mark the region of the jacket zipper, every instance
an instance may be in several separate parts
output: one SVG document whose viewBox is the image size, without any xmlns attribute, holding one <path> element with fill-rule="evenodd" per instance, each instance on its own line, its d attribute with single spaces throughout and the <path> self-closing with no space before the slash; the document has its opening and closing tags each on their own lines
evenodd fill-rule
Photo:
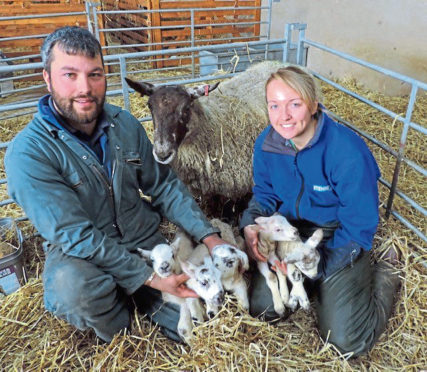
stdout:
<svg viewBox="0 0 427 372">
<path fill-rule="evenodd" d="M 297 158 L 298 154 L 295 155 L 294 164 L 295 166 L 297 171 L 301 178 L 302 182 L 301 186 L 300 191 L 297 197 L 296 202 L 295 209 L 296 207 L 296 215 L 298 220 L 301 219 L 299 212 L 299 209 L 300 201 L 302 197 L 304 190 L 305 186 L 305 182 L 303 177 L 297 165 Z"/>
<path fill-rule="evenodd" d="M 93 164 L 92 167 L 96 172 L 98 174 L 102 181 L 106 186 L 108 190 L 110 204 L 112 208 L 114 220 L 114 226 L 117 230 L 122 237 L 123 235 L 121 231 L 117 222 L 116 213 L 115 207 L 113 190 L 112 186 L 108 181 L 103 173 L 99 171 L 97 167 Z M 112 172 L 112 178 L 111 176 L 112 180 L 114 175 L 116 163 L 114 160 Z"/>
</svg>

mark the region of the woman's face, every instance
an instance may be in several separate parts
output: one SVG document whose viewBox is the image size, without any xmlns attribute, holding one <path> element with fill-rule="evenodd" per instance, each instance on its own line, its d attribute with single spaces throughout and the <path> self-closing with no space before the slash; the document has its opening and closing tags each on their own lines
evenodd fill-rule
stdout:
<svg viewBox="0 0 427 372">
<path fill-rule="evenodd" d="M 269 118 L 272 126 L 283 138 L 292 140 L 298 149 L 303 149 L 313 136 L 314 136 L 317 120 L 312 117 L 317 110 L 317 101 L 311 110 L 296 91 L 291 88 L 282 81 L 274 78 L 267 86 L 266 93 Z"/>
</svg>

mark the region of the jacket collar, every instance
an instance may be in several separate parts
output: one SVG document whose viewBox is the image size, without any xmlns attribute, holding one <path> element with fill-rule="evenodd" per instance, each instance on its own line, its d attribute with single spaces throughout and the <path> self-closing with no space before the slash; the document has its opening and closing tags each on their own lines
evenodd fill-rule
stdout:
<svg viewBox="0 0 427 372">
<path fill-rule="evenodd" d="M 297 152 L 294 147 L 291 141 L 284 138 L 271 127 L 263 142 L 262 147 L 263 151 L 281 154 L 287 155 L 291 155 L 295 156 Z M 306 146 L 306 148 L 314 146 L 318 142 L 323 129 L 325 124 L 325 115 L 322 110 L 324 106 L 319 104 L 318 116 L 318 120 L 314 135 Z"/>
<path fill-rule="evenodd" d="M 56 137 L 59 130 L 63 130 L 65 129 L 74 134 L 75 133 L 75 129 L 66 124 L 61 117 L 50 103 L 51 99 L 51 95 L 49 94 L 44 96 L 39 100 L 38 104 L 38 108 L 39 116 L 43 119 L 42 123 L 45 127 L 52 135 L 52 136 Z M 109 122 L 108 117 L 114 118 L 119 115 L 122 110 L 120 107 L 111 105 L 105 102 L 103 112 L 100 114 L 103 115 L 103 119 L 101 122 L 105 123 L 106 121 Z"/>
</svg>

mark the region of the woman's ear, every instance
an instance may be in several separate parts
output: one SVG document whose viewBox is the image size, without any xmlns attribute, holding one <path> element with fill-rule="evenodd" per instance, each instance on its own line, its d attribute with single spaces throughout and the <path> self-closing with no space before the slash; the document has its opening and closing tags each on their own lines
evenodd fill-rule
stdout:
<svg viewBox="0 0 427 372">
<path fill-rule="evenodd" d="M 312 116 L 313 116 L 317 113 L 318 109 L 318 101 L 314 101 L 313 104 L 313 106 L 311 112 Z"/>
</svg>

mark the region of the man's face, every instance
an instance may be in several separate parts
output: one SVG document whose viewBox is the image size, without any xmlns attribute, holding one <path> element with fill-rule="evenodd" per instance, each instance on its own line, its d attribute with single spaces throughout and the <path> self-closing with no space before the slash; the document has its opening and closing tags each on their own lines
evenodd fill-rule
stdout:
<svg viewBox="0 0 427 372">
<path fill-rule="evenodd" d="M 52 51 L 52 59 L 50 73 L 45 70 L 43 72 L 43 76 L 46 82 L 48 89 L 51 94 L 56 108 L 62 116 L 66 118 L 70 125 L 90 135 L 102 110 L 105 99 L 106 89 L 106 80 L 101 58 L 100 54 L 94 58 L 90 58 L 83 55 L 70 55 L 64 52 L 56 45 L 55 45 Z"/>
</svg>

